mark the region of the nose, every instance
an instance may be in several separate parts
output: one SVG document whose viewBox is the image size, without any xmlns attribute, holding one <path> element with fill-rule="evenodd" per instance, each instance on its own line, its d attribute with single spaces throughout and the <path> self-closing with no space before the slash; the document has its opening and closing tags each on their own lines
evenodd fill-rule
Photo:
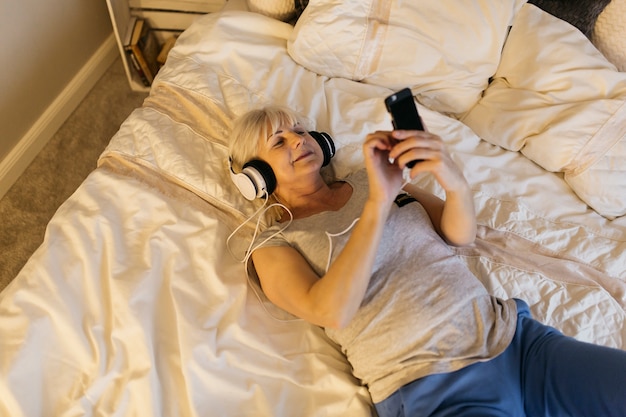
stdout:
<svg viewBox="0 0 626 417">
<path fill-rule="evenodd" d="M 306 141 L 304 134 L 300 134 L 296 132 L 292 131 L 289 131 L 289 135 L 288 137 L 290 142 L 295 149 L 296 149 L 303 145 Z"/>
</svg>

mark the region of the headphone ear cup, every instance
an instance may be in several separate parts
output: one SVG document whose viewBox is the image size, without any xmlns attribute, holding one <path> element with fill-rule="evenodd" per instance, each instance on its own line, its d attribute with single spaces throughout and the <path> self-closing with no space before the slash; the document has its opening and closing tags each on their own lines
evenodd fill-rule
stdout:
<svg viewBox="0 0 626 417">
<path fill-rule="evenodd" d="M 309 131 L 309 133 L 316 141 L 320 146 L 322 150 L 324 158 L 323 165 L 321 166 L 325 166 L 329 164 L 331 159 L 335 154 L 335 147 L 334 142 L 332 138 L 329 134 L 325 132 Z"/>
<path fill-rule="evenodd" d="M 242 169 L 242 174 L 244 174 L 248 177 L 254 188 L 252 192 L 248 193 L 249 196 L 243 195 L 250 200 L 253 200 L 254 198 L 267 197 L 273 193 L 276 189 L 277 181 L 272 169 L 268 163 L 259 159 L 255 159 L 247 162 Z M 252 195 L 252 198 L 247 197 Z"/>
<path fill-rule="evenodd" d="M 231 164 L 229 170 L 230 177 L 233 183 L 239 191 L 246 199 L 251 200 L 255 200 L 257 192 L 255 185 L 249 176 L 243 173 L 235 173 Z"/>
</svg>

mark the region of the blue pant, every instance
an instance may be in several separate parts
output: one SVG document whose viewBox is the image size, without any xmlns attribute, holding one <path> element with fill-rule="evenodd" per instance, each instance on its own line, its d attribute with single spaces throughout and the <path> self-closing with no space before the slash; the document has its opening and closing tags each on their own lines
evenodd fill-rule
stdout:
<svg viewBox="0 0 626 417">
<path fill-rule="evenodd" d="M 516 300 L 518 308 L 517 330 L 510 346 L 500 355 L 490 361 L 477 363 L 452 373 L 431 375 L 417 380 L 404 386 L 382 402 L 375 404 L 379 417 L 422 416 L 452 417 L 471 416 L 533 417 L 546 416 L 562 417 L 573 416 L 597 417 L 626 416 L 626 351 L 599 346 L 578 341 L 532 319 L 528 305 L 522 301 Z"/>
</svg>

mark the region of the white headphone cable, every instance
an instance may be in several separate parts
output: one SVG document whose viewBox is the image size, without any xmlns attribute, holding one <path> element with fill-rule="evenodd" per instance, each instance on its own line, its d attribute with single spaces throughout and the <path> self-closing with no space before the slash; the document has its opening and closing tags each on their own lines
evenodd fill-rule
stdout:
<svg viewBox="0 0 626 417">
<path fill-rule="evenodd" d="M 328 272 L 328 270 L 330 266 L 332 254 L 333 247 L 333 243 L 332 238 L 335 237 L 340 236 L 346 233 L 351 230 L 354 226 L 360 219 L 360 217 L 356 217 L 349 226 L 342 231 L 337 233 L 330 233 L 326 231 L 325 232 L 326 235 L 328 239 L 329 245 L 329 249 L 325 271 Z"/>
<path fill-rule="evenodd" d="M 246 261 L 246 257 L 243 259 L 239 259 L 234 253 L 231 248 L 230 243 L 231 240 L 237 232 L 251 220 L 264 210 L 268 200 L 266 198 L 262 206 L 258 209 L 247 219 L 236 228 L 229 236 L 226 241 L 227 248 L 229 252 L 234 259 L 241 263 Z M 259 219 L 257 222 L 256 228 L 254 236 L 255 238 L 260 223 L 261 215 L 259 215 Z M 250 245 L 246 253 L 247 255 Z M 254 237 L 251 244 L 254 240 Z"/>
<path fill-rule="evenodd" d="M 274 203 L 266 207 L 267 201 L 267 197 L 265 202 L 257 211 L 234 230 L 227 239 L 227 247 L 233 258 L 244 265 L 246 277 L 249 285 L 264 311 L 273 319 L 279 322 L 286 323 L 296 321 L 303 321 L 300 318 L 282 319 L 272 314 L 266 306 L 264 301 L 258 292 L 255 284 L 251 279 L 248 268 L 248 262 L 253 252 L 277 235 L 281 233 L 290 225 L 293 220 L 293 214 L 286 206 L 281 203 Z M 269 209 L 276 206 L 281 207 L 286 210 L 290 217 L 289 221 L 277 231 L 256 245 L 254 243 L 259 232 L 262 215 Z M 257 215 L 259 216 L 256 223 L 255 231 L 243 259 L 238 259 L 230 247 L 230 241 L 233 237 L 240 229 Z"/>
</svg>

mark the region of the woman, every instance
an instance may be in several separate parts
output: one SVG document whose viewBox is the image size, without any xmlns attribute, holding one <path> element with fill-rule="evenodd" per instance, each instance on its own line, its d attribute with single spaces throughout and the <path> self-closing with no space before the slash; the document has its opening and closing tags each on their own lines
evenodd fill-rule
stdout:
<svg viewBox="0 0 626 417">
<path fill-rule="evenodd" d="M 532 319 L 527 305 L 519 300 L 502 300 L 489 295 L 477 278 L 455 257 L 450 245 L 471 245 L 477 232 L 471 191 L 461 171 L 451 159 L 441 139 L 432 133 L 417 131 L 376 132 L 368 135 L 363 144 L 365 169 L 343 179 L 325 180 L 321 173 L 324 157 L 321 147 L 304 128 L 297 115 L 286 109 L 271 107 L 244 114 L 236 123 L 230 148 L 235 170 L 254 157 L 269 163 L 277 182 L 273 195 L 285 208 L 274 213 L 274 224 L 261 234 L 251 258 L 265 295 L 277 306 L 324 329 L 342 348 L 358 377 L 367 385 L 380 416 L 413 415 L 461 416 L 626 415 L 626 352 L 578 342 Z M 445 201 L 403 180 L 403 169 L 412 160 L 422 160 L 409 170 L 410 179 L 423 172 L 432 173 L 445 192 Z"/>
</svg>

